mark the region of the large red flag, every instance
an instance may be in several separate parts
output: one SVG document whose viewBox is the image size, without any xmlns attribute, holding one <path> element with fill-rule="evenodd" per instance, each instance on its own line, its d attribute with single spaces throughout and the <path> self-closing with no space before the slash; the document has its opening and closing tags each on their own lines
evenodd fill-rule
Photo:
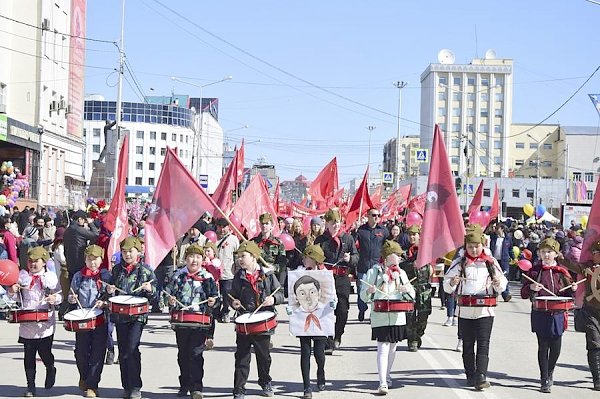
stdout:
<svg viewBox="0 0 600 399">
<path fill-rule="evenodd" d="M 379 208 L 382 204 L 383 188 L 383 184 L 379 184 L 376 188 L 371 196 L 371 200 L 374 206 L 374 207 Z"/>
<path fill-rule="evenodd" d="M 326 202 L 328 198 L 334 195 L 338 190 L 338 177 L 337 160 L 335 156 L 321 171 L 310 185 L 307 192 L 311 195 L 311 200 L 314 202 Z"/>
<path fill-rule="evenodd" d="M 114 194 L 108 211 L 104 218 L 104 225 L 106 229 L 112 233 L 106 250 L 109 261 L 112 256 L 119 251 L 119 243 L 128 236 L 128 224 L 127 209 L 125 195 L 125 190 L 128 168 L 128 135 L 125 135 L 123 141 L 119 154 L 117 176 L 117 181 Z"/>
<path fill-rule="evenodd" d="M 426 202 L 426 194 L 428 193 L 423 193 L 413 197 L 409 202 L 407 207 L 409 211 L 414 211 L 418 213 L 422 216 L 424 215 L 425 208 Z"/>
<path fill-rule="evenodd" d="M 212 196 L 213 200 L 217 204 L 219 208 L 227 213 L 233 207 L 232 194 L 238 187 L 238 183 L 241 183 L 243 177 L 244 161 L 244 145 L 243 140 L 240 149 L 236 150 L 234 158 L 228 166 Z"/>
<path fill-rule="evenodd" d="M 483 197 L 483 190 L 484 180 L 481 180 L 479 185 L 469 206 L 467 213 L 470 214 L 473 212 L 480 211 L 481 206 Z"/>
<path fill-rule="evenodd" d="M 592 244 L 600 239 L 600 180 L 598 180 L 589 216 L 586 228 L 580 261 L 585 262 L 592 260 L 591 249 Z"/>
<path fill-rule="evenodd" d="M 215 204 L 186 168 L 172 149 L 168 148 L 156 188 L 145 227 L 145 247 L 146 255 L 145 262 L 155 269 L 175 244 L 201 216 L 206 211 L 215 213 Z"/>
<path fill-rule="evenodd" d="M 370 198 L 368 190 L 368 174 L 369 168 L 367 167 L 362 181 L 358 188 L 348 209 L 345 218 L 345 222 L 346 230 L 348 230 L 352 227 L 353 223 L 357 220 L 366 212 L 371 208 L 374 208 L 373 204 Z"/>
<path fill-rule="evenodd" d="M 500 207 L 499 192 L 497 182 L 495 185 L 495 190 L 491 206 L 489 213 L 490 217 L 490 221 L 494 220 L 495 219 L 499 216 L 500 212 Z"/>
<path fill-rule="evenodd" d="M 426 202 L 423 220 L 421 237 L 418 254 L 415 266 L 420 267 L 433 262 L 440 257 L 463 244 L 465 231 L 461 212 L 447 153 L 439 126 L 436 123 L 435 127 L 431 155 L 432 153 L 427 188 Z"/>
<path fill-rule="evenodd" d="M 264 213 L 270 213 L 275 221 L 277 216 L 268 192 L 264 178 L 257 173 L 252 179 L 248 186 L 235 204 L 232 212 L 247 230 L 248 239 L 254 237 L 260 232 L 260 226 L 258 222 L 259 216 Z M 278 237 L 279 231 L 279 227 L 276 221 L 273 227 L 273 234 Z"/>
</svg>

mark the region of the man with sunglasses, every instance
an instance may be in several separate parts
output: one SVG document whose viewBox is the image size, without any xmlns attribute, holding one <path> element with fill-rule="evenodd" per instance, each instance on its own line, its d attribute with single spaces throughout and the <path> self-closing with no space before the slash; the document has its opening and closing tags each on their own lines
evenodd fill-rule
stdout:
<svg viewBox="0 0 600 399">
<path fill-rule="evenodd" d="M 383 243 L 388 239 L 389 235 L 387 228 L 380 224 L 381 215 L 378 209 L 372 208 L 367 211 L 367 222 L 359 227 L 356 234 L 359 250 L 359 258 L 357 268 L 357 291 L 361 293 L 361 281 L 365 276 L 367 272 L 374 264 L 378 264 L 380 260 Z M 358 320 L 362 322 L 365 318 L 365 313 L 368 308 L 367 304 L 358 296 L 357 303 L 359 312 L 358 316 Z"/>
</svg>

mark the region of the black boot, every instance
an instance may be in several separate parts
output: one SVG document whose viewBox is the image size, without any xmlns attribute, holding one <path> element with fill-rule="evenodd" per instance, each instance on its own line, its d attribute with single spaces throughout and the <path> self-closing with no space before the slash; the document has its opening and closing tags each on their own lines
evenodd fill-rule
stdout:
<svg viewBox="0 0 600 399">
<path fill-rule="evenodd" d="M 588 351 L 588 362 L 590 370 L 592 374 L 593 380 L 594 390 L 600 391 L 600 349 L 593 349 Z"/>
<path fill-rule="evenodd" d="M 56 375 L 56 367 L 52 366 L 46 368 L 46 374 L 45 383 L 44 385 L 45 389 L 49 389 L 53 387 L 55 383 Z"/>
<path fill-rule="evenodd" d="M 549 381 L 549 379 L 545 378 L 547 379 L 542 378 L 541 381 L 541 385 L 540 392 L 545 393 L 551 393 L 551 385 Z"/>
<path fill-rule="evenodd" d="M 490 383 L 488 381 L 487 383 L 486 375 L 482 373 L 478 373 L 476 376 L 475 389 L 479 391 L 490 387 Z"/>
<path fill-rule="evenodd" d="M 27 382 L 27 388 L 24 394 L 24 397 L 34 397 L 36 393 L 35 382 L 36 370 L 34 369 L 26 369 L 25 371 Z"/>
<path fill-rule="evenodd" d="M 107 351 L 105 363 L 107 365 L 114 365 L 115 355 L 114 351 L 109 351 L 111 350 Z"/>
</svg>

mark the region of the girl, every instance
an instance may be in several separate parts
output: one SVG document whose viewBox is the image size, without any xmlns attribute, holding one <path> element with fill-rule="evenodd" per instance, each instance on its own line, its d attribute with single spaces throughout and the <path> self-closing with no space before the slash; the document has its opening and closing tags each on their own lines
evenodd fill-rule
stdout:
<svg viewBox="0 0 600 399">
<path fill-rule="evenodd" d="M 405 271 L 398 267 L 403 251 L 397 242 L 387 239 L 382 246 L 381 255 L 384 264 L 377 264 L 370 268 L 365 276 L 366 284 L 362 284 L 360 295 L 365 303 L 370 303 L 378 299 L 385 299 L 396 300 L 400 299 L 415 300 L 415 289 L 410 283 Z M 402 341 L 407 338 L 406 321 L 406 316 L 404 312 L 379 312 L 374 307 L 371 316 L 372 340 L 377 340 L 377 363 L 380 383 L 378 393 L 385 396 L 392 385 L 392 381 L 390 373 L 392 369 L 398 342 Z"/>
</svg>

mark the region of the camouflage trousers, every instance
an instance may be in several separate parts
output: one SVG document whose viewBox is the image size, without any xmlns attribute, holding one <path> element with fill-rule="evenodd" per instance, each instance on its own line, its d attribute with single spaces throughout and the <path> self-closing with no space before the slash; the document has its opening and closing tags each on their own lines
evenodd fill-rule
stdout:
<svg viewBox="0 0 600 399">
<path fill-rule="evenodd" d="M 427 324 L 428 318 L 430 312 L 426 312 L 415 310 L 415 311 L 406 313 L 408 342 L 409 346 L 411 342 L 416 342 L 418 347 L 422 346 L 421 345 L 421 337 L 424 335 Z"/>
</svg>

